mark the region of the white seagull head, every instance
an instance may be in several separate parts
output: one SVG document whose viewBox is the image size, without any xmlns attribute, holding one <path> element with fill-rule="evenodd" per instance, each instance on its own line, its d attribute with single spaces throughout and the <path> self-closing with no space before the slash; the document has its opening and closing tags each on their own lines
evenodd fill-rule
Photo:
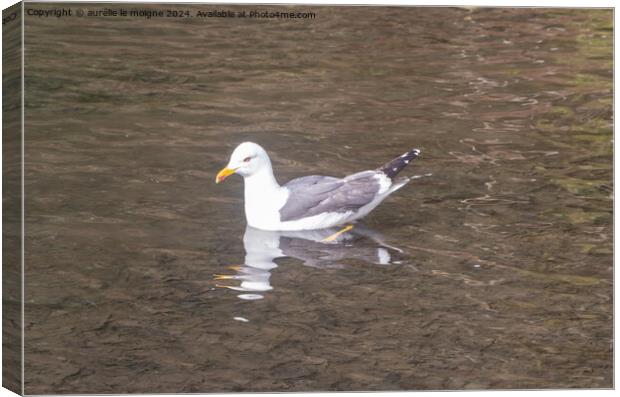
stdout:
<svg viewBox="0 0 620 397">
<path fill-rule="evenodd" d="M 258 144 L 251 142 L 244 142 L 237 146 L 231 155 L 228 165 L 217 174 L 215 182 L 219 183 L 229 176 L 235 173 L 245 177 L 251 176 L 262 170 L 266 169 L 271 170 L 271 163 L 267 152 Z"/>
</svg>

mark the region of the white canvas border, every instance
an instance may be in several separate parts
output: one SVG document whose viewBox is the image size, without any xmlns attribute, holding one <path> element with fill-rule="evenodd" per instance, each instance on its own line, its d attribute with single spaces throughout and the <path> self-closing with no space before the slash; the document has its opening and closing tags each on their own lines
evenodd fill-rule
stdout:
<svg viewBox="0 0 620 397">
<path fill-rule="evenodd" d="M 562 1 L 554 0 L 521 1 L 507 0 L 450 0 L 446 1 L 376 0 L 342 0 L 334 1 L 328 0 L 268 1 L 246 0 L 210 1 L 150 0 L 152 1 L 126 1 L 130 3 L 146 2 L 153 3 L 208 3 L 221 4 L 225 3 L 250 4 L 270 4 L 361 5 L 450 6 L 536 7 L 599 7 L 614 8 L 614 0 L 566 0 Z M 596 396 L 610 396 L 615 395 L 615 390 L 578 390 L 502 391 L 468 391 L 448 392 L 444 391 L 432 392 L 377 392 L 372 394 L 377 397 L 398 396 L 446 396 L 455 393 L 465 393 L 469 396 L 501 397 L 506 396 L 519 396 L 524 393 L 532 396 L 541 395 L 552 397 L 565 396 L 581 396 L 584 392 Z M 296 396 L 303 397 L 319 395 L 326 397 L 350 397 L 361 394 L 344 392 L 340 393 L 326 392 L 322 393 L 254 393 L 266 397 Z M 23 121 L 24 111 L 24 99 L 22 94 L 22 236 L 23 234 L 23 185 L 24 125 Z M 614 199 L 614 265 L 616 261 L 617 251 L 615 233 L 616 217 L 618 213 L 618 204 Z M 614 78 L 617 70 L 616 56 L 617 52 L 616 29 L 614 29 Z M 0 4 L 3 10 L 17 2 L 10 0 L 0 0 Z M 6 397 L 16 395 L 5 389 L 0 389 L 0 397 Z M 615 303 L 614 305 L 614 338 L 618 320 Z M 614 157 L 614 186 L 618 185 L 619 178 L 615 170 L 615 155 Z M 614 269 L 614 303 L 618 276 Z M 140 396 L 175 396 L 175 394 L 143 394 Z M 74 1 L 80 3 L 90 2 L 101 3 L 102 1 L 90 0 Z M 614 27 L 617 26 L 618 16 L 614 11 Z M 207 394 L 211 396 L 227 396 L 234 393 L 225 394 Z M 617 374 L 614 370 L 614 386 L 617 385 Z M 616 349 L 614 349 L 614 369 L 616 361 Z M 616 103 L 614 94 L 614 114 L 616 114 Z M 22 238 L 22 262 L 24 260 Z M 617 148 L 614 140 L 614 154 Z M 2 154 L 0 150 L 0 168 Z M 23 295 L 22 297 L 22 316 L 23 312 Z M 22 364 L 22 382 L 24 373 Z M 3 245 L 0 239 L 0 250 Z M 22 294 L 24 293 L 22 278 Z M 54 1 L 58 2 L 72 2 L 70 1 Z M 23 56 L 22 58 L 22 73 L 23 71 Z M 614 79 L 614 93 L 615 89 L 615 77 Z M 614 126 L 614 139 L 616 130 Z M 0 94 L 0 106 L 2 100 Z"/>
</svg>

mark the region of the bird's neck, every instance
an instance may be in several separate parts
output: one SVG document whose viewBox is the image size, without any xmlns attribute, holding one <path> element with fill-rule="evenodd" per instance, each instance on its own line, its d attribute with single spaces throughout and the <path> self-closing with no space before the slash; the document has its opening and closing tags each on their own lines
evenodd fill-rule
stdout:
<svg viewBox="0 0 620 397">
<path fill-rule="evenodd" d="M 253 195 L 259 192 L 267 193 L 271 192 L 280 191 L 280 186 L 275 179 L 271 165 L 263 167 L 255 173 L 244 178 L 245 191 L 247 200 L 249 195 Z"/>
</svg>

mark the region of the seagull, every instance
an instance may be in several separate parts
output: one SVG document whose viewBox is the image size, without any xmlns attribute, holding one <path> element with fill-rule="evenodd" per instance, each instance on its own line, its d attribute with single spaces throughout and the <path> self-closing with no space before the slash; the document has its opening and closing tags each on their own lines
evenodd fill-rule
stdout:
<svg viewBox="0 0 620 397">
<path fill-rule="evenodd" d="M 251 142 L 243 142 L 232 152 L 228 165 L 217 174 L 215 182 L 219 183 L 232 174 L 238 174 L 244 178 L 244 200 L 247 225 L 258 229 L 272 231 L 288 231 L 322 229 L 337 226 L 356 221 L 366 216 L 388 196 L 408 183 L 412 178 L 394 178 L 399 172 L 421 153 L 418 149 L 412 149 L 375 170 L 368 170 L 349 175 L 343 178 L 315 175 L 296 178 L 281 186 L 276 181 L 270 159 L 266 151 L 258 144 Z"/>
</svg>

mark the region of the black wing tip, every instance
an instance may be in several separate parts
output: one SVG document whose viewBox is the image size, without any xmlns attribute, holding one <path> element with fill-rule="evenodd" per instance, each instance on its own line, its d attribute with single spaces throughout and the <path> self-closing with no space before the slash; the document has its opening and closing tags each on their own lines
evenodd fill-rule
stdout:
<svg viewBox="0 0 620 397">
<path fill-rule="evenodd" d="M 406 152 L 397 158 L 407 159 L 411 160 L 417 157 L 421 154 L 421 150 L 417 148 L 414 148 Z"/>
<path fill-rule="evenodd" d="M 417 148 L 414 148 L 400 156 L 401 158 L 405 158 L 406 157 L 412 159 L 419 156 L 421 154 L 421 150 Z"/>
<path fill-rule="evenodd" d="M 412 160 L 418 157 L 421 153 L 420 149 L 414 148 L 391 161 L 394 162 L 401 162 L 405 164 L 403 165 L 406 165 Z"/>
<path fill-rule="evenodd" d="M 413 160 L 419 156 L 421 152 L 418 148 L 414 148 L 389 162 L 380 168 L 379 170 L 388 176 L 389 178 L 393 178 L 395 176 Z"/>
</svg>

